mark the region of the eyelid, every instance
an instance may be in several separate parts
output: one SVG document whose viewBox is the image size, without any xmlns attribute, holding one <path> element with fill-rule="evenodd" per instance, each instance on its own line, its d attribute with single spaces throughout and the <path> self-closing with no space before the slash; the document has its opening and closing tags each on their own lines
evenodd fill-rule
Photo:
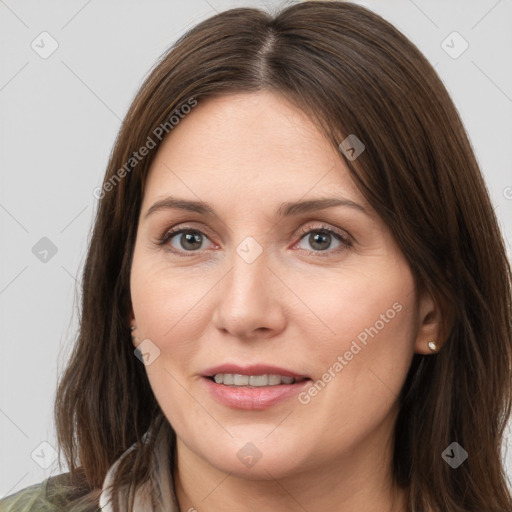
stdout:
<svg viewBox="0 0 512 512">
<path fill-rule="evenodd" d="M 354 239 L 349 233 L 345 231 L 330 225 L 323 223 L 319 226 L 314 224 L 315 221 L 311 221 L 303 226 L 296 232 L 296 236 L 302 236 L 310 232 L 314 231 L 323 232 L 327 232 L 336 234 L 340 237 L 347 242 L 353 243 Z M 315 222 L 320 222 L 319 220 Z"/>
</svg>

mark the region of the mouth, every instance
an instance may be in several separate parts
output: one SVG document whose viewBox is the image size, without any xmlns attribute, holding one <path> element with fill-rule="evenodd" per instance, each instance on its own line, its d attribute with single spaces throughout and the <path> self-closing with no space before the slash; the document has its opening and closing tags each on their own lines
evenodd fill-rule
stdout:
<svg viewBox="0 0 512 512">
<path fill-rule="evenodd" d="M 206 370 L 202 376 L 206 389 L 213 399 L 225 406 L 236 409 L 259 410 L 271 407 L 292 398 L 305 388 L 312 379 L 307 376 L 285 369 L 267 365 L 254 365 L 247 367 L 235 365 L 224 365 Z"/>
</svg>

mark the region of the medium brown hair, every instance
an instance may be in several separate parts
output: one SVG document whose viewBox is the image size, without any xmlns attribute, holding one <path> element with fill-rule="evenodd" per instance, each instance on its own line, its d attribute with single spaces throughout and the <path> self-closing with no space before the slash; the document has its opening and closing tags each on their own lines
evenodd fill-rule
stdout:
<svg viewBox="0 0 512 512">
<path fill-rule="evenodd" d="M 266 90 L 279 94 L 310 115 L 335 148 L 351 133 L 365 143 L 365 151 L 354 161 L 339 153 L 359 189 L 390 229 L 411 268 L 419 290 L 430 292 L 443 317 L 442 348 L 436 355 L 415 354 L 401 394 L 394 439 L 393 473 L 396 484 L 407 490 L 409 511 L 512 511 L 500 452 L 504 428 L 511 411 L 511 272 L 492 205 L 474 155 L 456 108 L 432 66 L 414 45 L 388 22 L 365 8 L 350 3 L 318 1 L 291 5 L 275 15 L 248 8 L 231 9 L 205 20 L 182 36 L 161 58 L 137 94 L 122 125 L 107 167 L 104 185 L 124 168 L 123 176 L 102 193 L 83 274 L 81 316 L 77 344 L 59 386 L 55 406 L 59 442 L 70 469 L 75 489 L 82 480 L 85 504 L 97 500 L 107 470 L 124 451 L 137 442 L 133 457 L 117 471 L 116 486 L 129 485 L 132 492 L 151 476 L 153 438 L 142 441 L 144 433 L 167 422 L 151 390 L 143 364 L 134 356 L 129 329 L 130 269 L 145 181 L 160 141 L 141 162 L 132 156 L 176 110 L 193 98 L 199 103 L 218 95 Z M 456 469 L 451 468 L 440 455 L 454 441 L 468 451 L 468 458 Z"/>
</svg>

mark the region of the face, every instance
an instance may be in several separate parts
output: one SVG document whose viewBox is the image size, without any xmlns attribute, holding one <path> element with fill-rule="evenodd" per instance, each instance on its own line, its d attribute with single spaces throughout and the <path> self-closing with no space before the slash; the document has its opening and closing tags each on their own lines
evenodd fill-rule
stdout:
<svg viewBox="0 0 512 512">
<path fill-rule="evenodd" d="M 294 473 L 329 468 L 344 460 L 352 464 L 374 455 L 389 442 L 397 412 L 397 400 L 414 352 L 424 351 L 431 334 L 423 319 L 428 316 L 432 301 L 417 296 L 411 271 L 390 232 L 353 183 L 341 157 L 302 111 L 272 93 L 261 92 L 204 100 L 174 129 L 159 150 L 149 172 L 139 223 L 131 273 L 132 322 L 147 358 L 146 369 L 154 394 L 177 435 L 179 450 L 216 469 L 249 478 L 283 477 Z M 314 204 L 318 200 L 333 199 L 332 204 Z M 207 203 L 202 208 L 188 202 Z"/>
</svg>

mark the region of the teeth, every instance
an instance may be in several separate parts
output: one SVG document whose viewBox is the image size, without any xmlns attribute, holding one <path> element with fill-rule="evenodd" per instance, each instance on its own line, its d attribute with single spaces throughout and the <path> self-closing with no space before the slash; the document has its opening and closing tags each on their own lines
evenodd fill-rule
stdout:
<svg viewBox="0 0 512 512">
<path fill-rule="evenodd" d="M 232 374 L 224 374 L 223 379 L 222 378 L 222 374 L 219 374 L 221 378 L 221 383 L 223 383 L 227 385 L 233 385 L 234 383 L 234 375 Z"/>
<path fill-rule="evenodd" d="M 271 385 L 277 385 L 281 384 L 281 377 L 278 375 L 268 375 L 268 384 Z"/>
<path fill-rule="evenodd" d="M 245 375 L 241 375 L 235 374 L 234 377 L 234 385 L 237 386 L 244 386 L 249 384 L 249 376 Z"/>
<path fill-rule="evenodd" d="M 249 375 L 231 374 L 216 374 L 214 377 L 214 381 L 218 384 L 222 384 L 232 386 L 245 386 L 258 387 L 273 386 L 283 384 L 291 384 L 297 381 L 294 377 L 275 375 L 276 374 L 255 375 L 247 376 Z"/>
<path fill-rule="evenodd" d="M 248 383 L 251 386 L 257 387 L 266 386 L 268 385 L 268 375 L 263 375 L 259 376 L 249 376 Z"/>
</svg>

